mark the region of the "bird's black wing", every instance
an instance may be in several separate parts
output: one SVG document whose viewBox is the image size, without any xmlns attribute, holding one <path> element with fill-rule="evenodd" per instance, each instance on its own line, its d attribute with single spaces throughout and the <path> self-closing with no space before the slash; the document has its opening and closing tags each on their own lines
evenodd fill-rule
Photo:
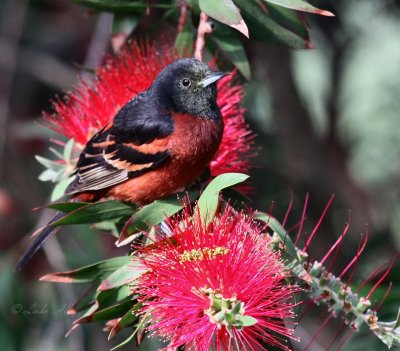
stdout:
<svg viewBox="0 0 400 351">
<path fill-rule="evenodd" d="M 144 173 L 160 165 L 170 157 L 167 148 L 168 136 L 174 131 L 172 116 L 167 113 L 160 113 L 152 103 L 146 103 L 146 94 L 142 93 L 123 107 L 115 117 L 113 123 L 105 127 L 90 140 L 81 154 L 76 169 L 76 178 L 66 190 L 67 195 L 88 191 L 93 191 L 107 188 Z"/>
</svg>

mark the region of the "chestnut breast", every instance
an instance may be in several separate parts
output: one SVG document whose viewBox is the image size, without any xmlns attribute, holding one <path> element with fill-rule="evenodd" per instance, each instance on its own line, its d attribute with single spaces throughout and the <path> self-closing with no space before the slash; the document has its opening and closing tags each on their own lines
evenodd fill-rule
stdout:
<svg viewBox="0 0 400 351">
<path fill-rule="evenodd" d="M 170 154 L 170 158 L 163 164 L 156 168 L 147 172 L 142 175 L 124 182 L 109 189 L 108 196 L 133 202 L 142 205 L 183 190 L 197 179 L 208 165 L 217 151 L 223 135 L 223 120 L 214 120 L 181 114 L 174 114 L 174 130 L 172 134 L 164 139 L 160 139 L 160 143 L 165 144 L 167 149 Z"/>
</svg>

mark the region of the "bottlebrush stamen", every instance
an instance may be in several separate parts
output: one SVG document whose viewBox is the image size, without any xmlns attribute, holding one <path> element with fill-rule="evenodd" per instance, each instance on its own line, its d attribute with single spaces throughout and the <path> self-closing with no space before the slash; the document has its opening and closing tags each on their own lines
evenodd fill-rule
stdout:
<svg viewBox="0 0 400 351">
<path fill-rule="evenodd" d="M 189 350 L 207 351 L 211 348 L 218 350 L 268 349 L 268 345 L 274 345 L 284 349 L 288 349 L 285 339 L 292 338 L 293 331 L 287 318 L 295 316 L 292 310 L 296 303 L 292 299 L 298 288 L 288 283 L 286 271 L 278 253 L 273 251 L 270 238 L 251 217 L 227 207 L 221 214 L 217 215 L 210 224 L 204 226 L 199 215 L 191 215 L 187 209 L 179 219 L 169 221 L 171 236 L 146 248 L 139 249 L 139 254 L 142 258 L 144 268 L 149 271 L 141 277 L 134 292 L 143 304 L 142 313 L 149 318 L 147 329 L 152 333 L 163 337 L 168 343 L 167 349 L 182 348 Z"/>
</svg>

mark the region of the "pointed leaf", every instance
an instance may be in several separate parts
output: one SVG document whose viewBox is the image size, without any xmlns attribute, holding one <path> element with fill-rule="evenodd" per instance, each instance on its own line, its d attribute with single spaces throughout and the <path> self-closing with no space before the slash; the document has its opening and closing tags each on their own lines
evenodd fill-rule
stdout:
<svg viewBox="0 0 400 351">
<path fill-rule="evenodd" d="M 299 261 L 298 259 L 296 247 L 294 246 L 293 242 L 290 237 L 286 231 L 279 222 L 273 217 L 265 213 L 260 212 L 256 212 L 254 216 L 258 219 L 264 222 L 277 234 L 281 241 L 284 245 L 284 247 L 281 251 L 282 258 L 285 262 L 285 267 L 289 270 L 300 279 L 310 283 L 312 282 L 312 279 Z"/>
<path fill-rule="evenodd" d="M 68 177 L 63 179 L 59 182 L 57 184 L 54 188 L 51 195 L 51 200 L 52 202 L 57 200 L 64 196 L 65 192 L 65 191 L 70 183 L 72 182 L 74 178 L 68 178 Z"/>
<path fill-rule="evenodd" d="M 52 147 L 49 147 L 49 151 L 51 151 L 56 157 L 56 159 L 60 160 L 64 160 L 64 158 L 63 154 L 59 152 L 59 151 Z"/>
<path fill-rule="evenodd" d="M 294 32 L 289 28 L 286 27 L 284 23 L 280 23 L 273 19 L 267 9 L 263 9 L 261 5 L 255 2 L 246 0 L 233 0 L 240 8 L 242 12 L 242 15 L 248 25 L 251 38 L 262 41 L 271 43 L 272 42 L 277 42 L 282 43 L 296 49 L 303 49 L 311 47 L 308 36 L 302 36 Z M 288 9 L 283 9 L 287 11 L 292 11 Z M 301 25 L 300 18 L 299 21 Z"/>
<path fill-rule="evenodd" d="M 39 180 L 43 182 L 52 181 L 53 181 L 56 176 L 57 176 L 58 172 L 57 172 L 52 169 L 48 168 L 49 169 L 44 170 L 38 177 Z"/>
<path fill-rule="evenodd" d="M 400 307 L 397 314 L 397 317 L 394 324 L 393 329 L 393 330 L 396 329 L 400 328 Z"/>
<path fill-rule="evenodd" d="M 276 22 L 299 36 L 308 42 L 310 41 L 307 21 L 303 12 L 294 11 L 283 7 L 271 4 L 268 4 L 268 13 L 271 18 Z"/>
<path fill-rule="evenodd" d="M 113 34 L 123 34 L 127 36 L 131 34 L 135 29 L 139 23 L 140 17 L 141 16 L 130 14 L 129 16 L 123 15 L 115 15 L 113 20 L 112 31 Z"/>
<path fill-rule="evenodd" d="M 249 316 L 243 316 L 239 318 L 241 323 L 244 327 L 251 326 L 257 323 L 257 319 L 253 317 Z"/>
<path fill-rule="evenodd" d="M 135 330 L 134 330 L 128 338 L 127 338 L 122 342 L 116 346 L 111 349 L 110 351 L 113 351 L 118 349 L 126 345 L 134 338 L 137 333 L 137 329 Z"/>
<path fill-rule="evenodd" d="M 299 11 L 301 11 L 313 13 L 325 16 L 335 16 L 332 12 L 320 9 L 303 0 L 263 0 L 266 2 L 272 3 L 280 6 Z"/>
<path fill-rule="evenodd" d="M 212 222 L 213 219 L 218 208 L 220 191 L 224 189 L 240 183 L 244 181 L 250 177 L 244 174 L 238 173 L 226 173 L 220 175 L 213 179 L 204 191 L 200 197 L 198 201 L 198 205 L 202 222 L 206 225 Z"/>
<path fill-rule="evenodd" d="M 113 305 L 100 310 L 94 312 L 87 316 L 80 318 L 73 323 L 75 324 L 80 324 L 93 322 L 98 321 L 107 321 L 112 319 L 121 317 L 127 313 L 131 309 L 134 302 L 131 300 L 129 301 L 123 302 L 119 304 Z"/>
<path fill-rule="evenodd" d="M 96 291 L 96 296 L 95 303 L 79 318 L 73 322 L 73 326 L 67 334 L 68 335 L 80 324 L 87 323 L 99 320 L 107 320 L 119 317 L 125 313 L 135 303 L 132 299 L 132 293 L 130 287 L 124 286 L 119 288 L 100 292 Z"/>
<path fill-rule="evenodd" d="M 279 237 L 283 243 L 284 243 L 287 250 L 286 250 L 291 257 L 296 259 L 297 257 L 297 252 L 292 240 L 287 232 L 282 226 L 277 219 L 265 213 L 261 212 L 256 212 L 254 217 L 264 222 L 275 232 L 276 232 Z"/>
<path fill-rule="evenodd" d="M 140 260 L 136 257 L 131 257 L 131 262 L 121 267 L 115 271 L 102 282 L 98 289 L 100 291 L 107 290 L 121 286 L 131 284 L 134 280 L 138 279 L 141 275 L 147 271 L 140 263 Z"/>
<path fill-rule="evenodd" d="M 154 2 L 150 2 L 146 0 L 130 0 L 123 1 L 107 0 L 73 0 L 76 4 L 87 7 L 92 8 L 98 11 L 106 11 L 125 14 L 127 12 L 131 12 L 140 13 L 145 11 L 147 7 L 156 8 L 170 8 L 177 5 L 167 3 L 163 4 L 159 4 Z"/>
<path fill-rule="evenodd" d="M 70 212 L 77 209 L 91 204 L 92 203 L 84 202 L 65 202 L 61 203 L 51 203 L 43 207 L 44 208 L 49 208 L 57 210 L 63 212 Z"/>
<path fill-rule="evenodd" d="M 74 270 L 63 272 L 58 272 L 45 275 L 40 278 L 41 281 L 46 281 L 66 283 L 76 283 L 91 282 L 97 279 L 105 278 L 109 275 L 114 271 L 130 262 L 131 258 L 128 256 L 123 256 L 121 257 L 117 257 L 102 261 L 83 267 Z"/>
<path fill-rule="evenodd" d="M 145 206 L 135 213 L 129 221 L 129 226 L 121 232 L 120 237 L 117 242 L 117 246 L 121 246 L 130 242 L 130 237 L 135 233 L 146 230 L 153 226 L 160 224 L 165 218 L 173 215 L 183 208 L 183 199 L 186 195 L 189 199 L 189 201 L 194 201 L 198 196 L 198 191 L 190 191 L 177 195 L 173 195 L 161 200 L 157 200 L 150 204 Z"/>
<path fill-rule="evenodd" d="M 74 139 L 70 139 L 65 145 L 63 153 L 63 157 L 65 161 L 69 161 L 71 159 L 73 147 L 74 145 Z"/>
<path fill-rule="evenodd" d="M 64 169 L 65 168 L 65 164 L 48 159 L 38 155 L 35 155 L 35 159 L 41 164 L 48 169 L 51 169 L 55 171 L 59 171 Z"/>
<path fill-rule="evenodd" d="M 228 27 L 222 24 L 218 23 L 214 32 L 208 38 L 207 36 L 207 41 L 211 41 L 222 53 L 239 71 L 248 81 L 251 78 L 250 67 L 243 45 L 239 37 Z"/>
<path fill-rule="evenodd" d="M 120 231 L 118 228 L 116 223 L 105 221 L 97 223 L 91 225 L 90 227 L 94 229 L 96 229 L 100 231 L 109 233 L 115 237 L 116 238 L 120 237 L 119 236 Z"/>
<path fill-rule="evenodd" d="M 100 202 L 92 203 L 88 205 L 80 207 L 68 213 L 64 216 L 58 220 L 50 224 L 51 226 L 55 226 L 71 224 L 76 224 L 95 223 L 103 221 L 118 221 L 129 218 L 132 214 L 136 208 L 134 204 L 123 203 L 116 201 L 102 201 Z"/>
<path fill-rule="evenodd" d="M 139 317 L 135 312 L 142 307 L 142 303 L 136 303 L 114 326 L 111 330 L 109 334 L 108 339 L 109 340 L 115 336 L 119 331 L 131 325 L 140 318 Z"/>
<path fill-rule="evenodd" d="M 68 315 L 73 315 L 84 310 L 88 308 L 94 304 L 96 300 L 96 296 L 98 295 L 97 288 L 97 284 L 92 284 L 92 286 L 82 295 L 79 298 L 69 309 L 67 312 Z"/>
<path fill-rule="evenodd" d="M 232 0 L 217 1 L 213 0 L 199 0 L 199 5 L 201 10 L 211 17 L 221 22 L 238 30 L 247 37 L 249 37 L 249 34 L 247 26 L 240 14 L 240 12 L 233 2 Z"/>
<path fill-rule="evenodd" d="M 132 299 L 132 289 L 128 286 L 122 286 L 117 288 L 116 288 L 105 291 L 99 291 L 97 297 L 96 296 L 96 301 L 99 307 L 99 309 L 103 309 L 112 305 L 127 301 L 127 300 L 131 301 Z"/>
<path fill-rule="evenodd" d="M 113 348 L 110 350 L 113 351 L 124 346 L 130 342 L 137 333 L 138 335 L 138 339 L 141 339 L 139 338 L 139 334 L 141 334 L 147 324 L 149 319 L 148 316 L 144 315 L 140 320 L 139 323 L 133 333 L 125 340 L 124 341 Z M 138 341 L 138 345 L 139 344 L 139 340 Z"/>
</svg>

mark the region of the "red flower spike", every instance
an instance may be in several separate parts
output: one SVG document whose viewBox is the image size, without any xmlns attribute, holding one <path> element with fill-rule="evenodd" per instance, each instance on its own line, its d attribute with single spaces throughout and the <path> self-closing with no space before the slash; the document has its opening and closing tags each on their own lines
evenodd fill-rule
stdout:
<svg viewBox="0 0 400 351">
<path fill-rule="evenodd" d="M 159 72 L 168 64 L 179 57 L 177 52 L 169 46 L 163 46 L 157 50 L 155 45 L 146 44 L 140 45 L 136 42 L 123 48 L 117 56 L 108 56 L 103 64 L 96 69 L 96 75 L 89 81 L 80 80 L 74 90 L 66 94 L 64 99 L 56 98 L 53 102 L 54 113 L 45 113 L 43 120 L 45 125 L 70 139 L 74 139 L 78 143 L 82 145 L 86 144 L 90 137 L 99 130 L 113 118 L 120 108 L 139 93 L 149 87 Z M 235 172 L 248 173 L 251 166 L 250 157 L 255 155 L 253 143 L 254 135 L 246 123 L 244 117 L 245 110 L 241 105 L 244 93 L 243 86 L 237 83 L 233 84 L 236 75 L 232 74 L 223 79 L 218 83 L 219 93 L 217 101 L 222 113 L 225 124 L 224 135 L 219 149 L 210 166 L 212 177 L 227 172 Z"/>
<path fill-rule="evenodd" d="M 285 337 L 292 337 L 293 330 L 284 325 L 283 319 L 294 317 L 292 297 L 299 289 L 284 282 L 287 275 L 278 253 L 271 250 L 270 237 L 262 233 L 249 217 L 227 208 L 223 213 L 217 216 L 208 228 L 204 228 L 198 216 L 190 217 L 187 209 L 181 220 L 169 223 L 173 239 L 166 239 L 138 252 L 143 256 L 143 265 L 150 271 L 140 278 L 135 293 L 139 293 L 144 306 L 142 312 L 149 320 L 148 330 L 170 343 L 164 350 L 171 350 L 183 347 L 187 350 L 207 351 L 211 348 L 215 350 L 264 350 L 271 344 L 286 350 Z"/>
<path fill-rule="evenodd" d="M 245 109 L 241 105 L 244 94 L 244 87 L 238 84 L 232 85 L 235 78 L 235 74 L 224 77 L 218 84 L 219 89 L 217 102 L 222 114 L 224 121 L 224 132 L 220 147 L 210 164 L 211 175 L 214 177 L 224 173 L 233 172 L 248 173 L 251 167 L 251 158 L 255 156 L 254 139 L 255 135 L 250 129 L 244 118 Z"/>
</svg>

